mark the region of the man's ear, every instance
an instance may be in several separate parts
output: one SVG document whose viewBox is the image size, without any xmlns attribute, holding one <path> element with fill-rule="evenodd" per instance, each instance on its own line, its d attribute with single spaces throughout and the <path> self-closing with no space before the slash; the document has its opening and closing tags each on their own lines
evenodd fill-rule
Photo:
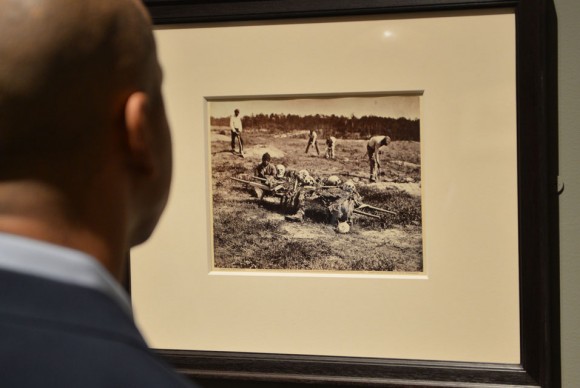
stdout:
<svg viewBox="0 0 580 388">
<path fill-rule="evenodd" d="M 148 96 L 142 92 L 134 92 L 129 97 L 125 105 L 125 120 L 126 140 L 128 148 L 128 157 L 131 164 L 141 171 L 149 175 L 154 173 L 155 167 L 153 153 L 152 137 L 150 132 L 151 128 L 150 120 L 151 116 L 149 110 L 151 109 Z"/>
</svg>

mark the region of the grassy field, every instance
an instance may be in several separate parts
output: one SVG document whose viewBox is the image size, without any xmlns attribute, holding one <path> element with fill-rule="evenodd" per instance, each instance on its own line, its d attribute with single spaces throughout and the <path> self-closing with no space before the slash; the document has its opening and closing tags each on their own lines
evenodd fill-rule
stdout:
<svg viewBox="0 0 580 388">
<path fill-rule="evenodd" d="M 289 134 L 273 136 L 266 131 L 248 131 L 244 133 L 245 158 L 230 153 L 230 137 L 228 128 L 213 128 L 211 137 L 214 252 L 214 264 L 216 268 L 255 270 L 363 271 L 422 272 L 421 188 L 420 149 L 418 142 L 394 141 L 382 151 L 383 175 L 378 183 L 368 184 L 369 165 L 366 153 L 366 140 L 338 140 L 336 148 L 336 160 L 324 159 L 325 147 L 324 140 L 319 138 L 320 157 L 312 147 L 306 155 L 307 131 L 297 131 Z M 326 208 L 316 200 L 307 201 L 305 220 L 302 224 L 284 221 L 284 214 L 277 197 L 266 197 L 261 201 L 251 195 L 251 189 L 228 178 L 252 173 L 253 168 L 259 163 L 264 152 L 269 152 L 275 164 L 282 164 L 294 170 L 307 169 L 313 176 L 322 178 L 337 174 L 342 180 L 352 179 L 365 203 L 396 212 L 396 215 L 385 214 L 379 219 L 356 215 L 350 233 L 338 234 L 332 225 L 328 224 Z"/>
</svg>

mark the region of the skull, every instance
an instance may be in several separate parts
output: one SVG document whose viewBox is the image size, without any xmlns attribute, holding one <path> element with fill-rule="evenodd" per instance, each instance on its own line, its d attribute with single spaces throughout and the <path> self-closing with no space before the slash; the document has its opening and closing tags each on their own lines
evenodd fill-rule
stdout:
<svg viewBox="0 0 580 388">
<path fill-rule="evenodd" d="M 310 185 L 315 185 L 316 183 L 316 181 L 312 176 L 308 175 L 303 181 L 305 184 Z"/>
<path fill-rule="evenodd" d="M 283 178 L 286 170 L 284 165 L 280 164 L 279 163 L 276 167 L 277 171 L 276 177 L 279 178 Z"/>
<path fill-rule="evenodd" d="M 337 231 L 338 233 L 343 234 L 348 233 L 350 230 L 350 225 L 346 222 L 340 222 L 337 227 Z"/>
<path fill-rule="evenodd" d="M 349 180 L 345 182 L 342 188 L 343 188 L 343 190 L 351 192 L 355 192 L 356 191 L 356 187 L 353 181 L 351 180 Z"/>
<path fill-rule="evenodd" d="M 338 176 L 334 175 L 329 177 L 328 177 L 325 182 L 326 185 L 331 186 L 340 186 L 341 182 L 340 178 Z"/>
<path fill-rule="evenodd" d="M 298 178 L 301 182 L 305 182 L 310 175 L 307 170 L 300 170 L 298 173 Z"/>
</svg>

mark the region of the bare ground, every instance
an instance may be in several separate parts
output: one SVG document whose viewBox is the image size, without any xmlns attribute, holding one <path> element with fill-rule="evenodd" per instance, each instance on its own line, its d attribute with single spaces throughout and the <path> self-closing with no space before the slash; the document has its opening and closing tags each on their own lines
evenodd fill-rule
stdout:
<svg viewBox="0 0 580 388">
<path fill-rule="evenodd" d="M 385 173 L 381 182 L 368 184 L 368 159 L 365 153 L 366 140 L 339 140 L 336 151 L 337 160 L 330 160 L 317 156 L 315 149 L 305 154 L 306 136 L 302 130 L 300 136 L 272 136 L 262 133 L 244 133 L 245 149 L 244 158 L 230 152 L 230 137 L 227 129 L 215 129 L 211 134 L 214 213 L 214 261 L 217 268 L 365 271 L 420 272 L 422 268 L 422 239 L 420 199 L 420 159 L 418 144 L 391 144 L 381 157 Z M 344 180 L 352 178 L 366 203 L 401 213 L 396 216 L 385 216 L 379 221 L 362 216 L 355 216 L 353 226 L 348 234 L 339 234 L 325 219 L 325 209 L 313 200 L 307 207 L 305 223 L 286 222 L 277 197 L 266 197 L 262 202 L 252 196 L 248 187 L 228 178 L 250 173 L 265 152 L 270 153 L 275 164 L 281 163 L 292 169 L 306 169 L 314 175 L 322 177 L 337 175 Z M 323 140 L 319 140 L 321 155 L 325 152 Z"/>
</svg>

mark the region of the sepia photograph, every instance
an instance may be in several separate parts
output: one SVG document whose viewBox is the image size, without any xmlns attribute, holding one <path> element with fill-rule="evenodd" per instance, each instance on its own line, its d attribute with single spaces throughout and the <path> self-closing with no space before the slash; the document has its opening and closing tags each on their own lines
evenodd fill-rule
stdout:
<svg viewBox="0 0 580 388">
<path fill-rule="evenodd" d="M 213 246 L 213 268 L 217 270 L 361 272 L 382 273 L 422 273 L 423 267 L 421 185 L 420 94 L 386 94 L 379 95 L 277 97 L 245 99 L 208 100 Z"/>
</svg>

